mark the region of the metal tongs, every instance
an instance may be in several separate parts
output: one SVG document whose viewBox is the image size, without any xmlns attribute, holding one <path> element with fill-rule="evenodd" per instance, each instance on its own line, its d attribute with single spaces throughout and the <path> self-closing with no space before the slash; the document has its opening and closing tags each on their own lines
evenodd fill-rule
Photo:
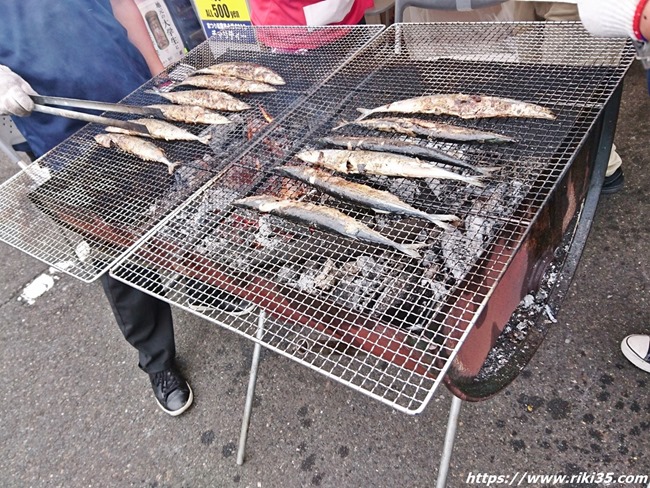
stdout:
<svg viewBox="0 0 650 488">
<path fill-rule="evenodd" d="M 112 112 L 151 116 L 163 119 L 164 117 L 160 109 L 148 107 L 85 100 L 48 96 L 32 95 L 31 97 L 34 102 L 34 111 L 74 119 L 110 126 L 114 126 L 146 135 L 150 134 L 148 130 L 144 125 L 128 121 L 121 120 L 80 112 L 47 106 L 50 105 L 97 110 L 107 112 Z"/>
</svg>

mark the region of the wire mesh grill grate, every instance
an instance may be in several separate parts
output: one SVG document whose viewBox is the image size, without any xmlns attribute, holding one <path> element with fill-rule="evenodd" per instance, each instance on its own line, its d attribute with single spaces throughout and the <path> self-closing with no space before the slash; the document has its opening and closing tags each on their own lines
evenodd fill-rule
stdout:
<svg viewBox="0 0 650 488">
<path fill-rule="evenodd" d="M 624 74 L 634 56 L 625 40 L 592 40 L 577 23 L 487 24 L 402 24 L 391 27 L 376 38 L 269 133 L 249 146 L 249 150 L 210 186 L 197 193 L 144 244 L 112 271 L 116 277 L 145 290 L 164 283 L 160 297 L 254 340 L 257 328 L 255 309 L 263 308 L 270 316 L 260 343 L 397 409 L 415 414 L 425 407 L 498 279 Z M 346 179 L 390 192 L 422 211 L 458 215 L 463 224 L 455 230 L 443 230 L 420 218 L 380 214 L 315 190 L 309 185 L 278 175 L 277 166 L 304 166 L 295 156 L 299 151 L 326 147 L 321 138 L 334 134 L 334 128 L 358 116 L 358 107 L 371 108 L 413 96 L 456 93 L 499 96 L 542 105 L 557 114 L 554 120 L 499 118 L 459 121 L 453 116 L 424 116 L 420 117 L 500 133 L 516 139 L 508 144 L 457 143 L 387 134 L 382 137 L 439 149 L 479 168 L 498 167 L 481 187 L 449 180 L 347 175 Z M 421 243 L 421 259 L 413 259 L 389 247 L 369 244 L 269 214 L 233 207 L 232 201 L 251 195 L 269 195 L 336 208 L 399 243 Z M 369 129 L 346 125 L 336 133 L 366 137 L 377 134 Z M 138 269 L 156 269 L 157 278 L 143 277 Z M 243 314 L 224 314 L 231 305 Z M 470 176 L 473 171 L 450 168 Z"/>
</svg>

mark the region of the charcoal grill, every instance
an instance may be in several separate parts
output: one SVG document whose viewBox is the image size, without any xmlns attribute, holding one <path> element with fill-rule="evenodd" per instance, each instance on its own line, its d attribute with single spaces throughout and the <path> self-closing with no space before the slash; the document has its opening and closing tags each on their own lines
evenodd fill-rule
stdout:
<svg viewBox="0 0 650 488">
<path fill-rule="evenodd" d="M 518 370 L 492 381 L 481 380 L 481 366 L 520 300 L 540 287 L 567 234 L 575 244 L 568 261 L 574 264 L 581 249 L 602 182 L 618 104 L 617 91 L 634 54 L 630 43 L 623 40 L 593 40 L 578 23 L 461 23 L 457 24 L 396 24 L 379 34 L 344 61 L 295 98 L 280 117 L 229 152 L 217 168 L 196 168 L 207 175 L 159 219 L 142 219 L 142 208 L 118 219 L 98 218 L 82 220 L 64 203 L 50 225 L 89 238 L 111 251 L 112 276 L 255 341 L 255 351 L 238 459 L 241 463 L 261 344 L 400 411 L 415 415 L 423 410 L 443 381 L 454 393 L 449 432 L 453 434 L 460 401 L 487 398 L 510 382 Z M 420 219 L 380 215 L 325 195 L 273 172 L 277 166 L 301 164 L 294 155 L 301 150 L 324 147 L 320 140 L 341 123 L 355 118 L 359 107 L 374 107 L 397 100 L 428 94 L 459 92 L 512 98 L 549 107 L 557 116 L 556 120 L 516 119 L 459 120 L 441 115 L 427 118 L 509 135 L 517 141 L 506 144 L 453 143 L 384 135 L 443 150 L 478 167 L 499 167 L 482 188 L 451 181 L 349 176 L 353 180 L 392 192 L 414 206 L 431 213 L 452 213 L 460 217 L 463 225 L 449 232 Z M 412 259 L 390 248 L 364 243 L 231 205 L 234 200 L 257 193 L 333 206 L 400 243 L 419 243 L 422 259 Z M 86 162 L 96 149 L 81 145 L 92 133 L 92 127 L 76 136 L 78 151 L 64 144 L 43 159 L 51 165 L 61 153 Z M 226 293 L 251 305 L 236 313 L 215 307 L 214 298 Z M 339 132 L 355 135 L 370 135 L 368 130 L 345 126 Z M 301 71 L 311 72 L 313 58 L 300 58 Z M 102 269 L 83 275 L 75 266 L 76 275 L 97 277 Z M 38 208 L 51 215 L 52 208 L 40 202 Z M 34 202 L 40 188 L 25 193 Z M 141 194 L 135 204 L 148 204 Z"/>
</svg>

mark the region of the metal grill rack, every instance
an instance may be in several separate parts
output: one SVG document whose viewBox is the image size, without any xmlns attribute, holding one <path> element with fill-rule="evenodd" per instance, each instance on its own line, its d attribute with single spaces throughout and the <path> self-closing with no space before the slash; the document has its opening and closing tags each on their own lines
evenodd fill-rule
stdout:
<svg viewBox="0 0 650 488">
<path fill-rule="evenodd" d="M 384 27 L 376 26 L 325 27 L 312 30 L 290 27 L 244 27 L 229 29 L 228 36 L 209 39 L 165 71 L 125 98 L 124 103 L 138 105 L 168 103 L 156 93 L 192 89 L 188 87 L 177 87 L 177 83 L 198 69 L 223 61 L 250 61 L 270 67 L 289 81 L 274 93 L 234 95 L 254 107 L 246 112 L 224 113 L 235 123 L 218 126 L 176 124 L 195 134 L 211 133 L 211 143 L 154 141 L 172 160 L 183 163 L 171 176 L 162 164 L 145 162 L 114 149 L 106 149 L 95 143 L 93 136 L 104 131 L 102 126 L 89 124 L 0 187 L 0 239 L 25 252 L 84 281 L 92 281 L 157 225 L 171 211 L 241 156 L 249 145 L 277 124 Z M 128 119 L 134 116 L 111 114 L 115 118 Z"/>
<path fill-rule="evenodd" d="M 631 46 L 623 40 L 595 40 L 576 23 L 493 23 L 485 24 L 398 24 L 384 31 L 282 120 L 246 146 L 247 150 L 222 173 L 183 204 L 111 271 L 115 277 L 249 338 L 405 413 L 422 412 L 503 272 L 633 60 Z M 352 176 L 345 177 L 392 193 L 427 213 L 453 213 L 463 220 L 460 228 L 444 231 L 421 219 L 378 214 L 325 195 L 301 183 L 277 176 L 274 167 L 301 164 L 294 156 L 301 150 L 325 147 L 320 140 L 343 122 L 355 119 L 359 107 L 371 108 L 416 95 L 460 93 L 507 97 L 544 106 L 556 113 L 556 120 L 506 119 L 459 120 L 453 117 L 423 116 L 430 119 L 506 134 L 517 141 L 505 144 L 453 143 L 382 134 L 386 137 L 444 150 L 478 167 L 500 167 L 480 187 L 454 181 Z M 413 259 L 389 247 L 368 244 L 268 215 L 232 207 L 233 200 L 256 194 L 267 194 L 334 207 L 399 243 L 419 243 L 421 259 Z M 371 132 L 346 125 L 339 132 L 362 136 Z M 262 326 L 256 317 L 256 309 L 269 317 Z"/>
</svg>

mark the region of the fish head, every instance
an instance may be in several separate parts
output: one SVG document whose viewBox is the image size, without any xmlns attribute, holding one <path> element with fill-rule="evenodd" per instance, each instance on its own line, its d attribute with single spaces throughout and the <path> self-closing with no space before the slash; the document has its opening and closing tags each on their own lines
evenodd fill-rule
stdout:
<svg viewBox="0 0 650 488">
<path fill-rule="evenodd" d="M 275 168 L 275 172 L 281 176 L 288 177 L 303 181 L 309 180 L 310 181 L 318 174 L 318 170 L 314 168 L 305 167 L 301 166 L 283 166 L 281 167 Z"/>
<path fill-rule="evenodd" d="M 324 157 L 323 151 L 317 150 L 313 150 L 309 151 L 302 151 L 295 155 L 297 158 L 307 163 L 313 164 L 317 164 L 323 161 Z"/>
<path fill-rule="evenodd" d="M 95 141 L 99 144 L 105 147 L 110 147 L 113 139 L 111 135 L 109 134 L 101 133 L 94 136 Z"/>
</svg>

